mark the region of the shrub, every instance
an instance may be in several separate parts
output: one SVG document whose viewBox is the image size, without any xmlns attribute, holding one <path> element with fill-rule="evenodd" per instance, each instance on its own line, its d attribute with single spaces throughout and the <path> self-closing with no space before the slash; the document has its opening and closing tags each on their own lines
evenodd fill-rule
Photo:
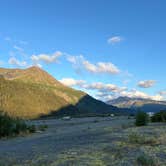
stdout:
<svg viewBox="0 0 166 166">
<path fill-rule="evenodd" d="M 28 126 L 28 130 L 31 134 L 32 133 L 36 132 L 36 126 L 35 125 L 32 125 Z"/>
<path fill-rule="evenodd" d="M 15 126 L 14 127 L 13 121 L 10 117 L 6 116 L 8 115 L 2 112 L 0 114 L 0 137 L 8 136 L 12 134 L 14 130 Z"/>
<path fill-rule="evenodd" d="M 26 132 L 27 130 L 27 125 L 26 124 L 23 120 L 17 119 L 15 121 L 15 127 L 14 131 L 16 134 L 20 134 L 22 132 Z"/>
<path fill-rule="evenodd" d="M 136 144 L 134 143 L 138 144 L 142 144 L 142 141 L 143 143 L 145 138 L 144 137 L 139 135 L 136 133 L 132 133 L 130 134 L 129 134 L 128 138 L 130 143 L 132 143 Z"/>
<path fill-rule="evenodd" d="M 136 115 L 136 120 L 135 125 L 138 126 L 142 126 L 147 125 L 148 121 L 148 114 L 142 111 L 139 111 Z"/>
<path fill-rule="evenodd" d="M 137 157 L 137 163 L 142 166 L 156 166 L 157 165 L 155 160 L 153 159 L 155 158 L 151 158 L 153 157 L 146 155 L 148 154 L 143 154 Z"/>
<path fill-rule="evenodd" d="M 44 131 L 49 127 L 45 124 L 41 125 L 40 125 L 38 129 L 41 131 Z"/>
<path fill-rule="evenodd" d="M 5 137 L 19 135 L 17 134 L 23 133 L 32 132 L 32 133 L 36 131 L 36 129 L 34 125 L 30 126 L 27 125 L 24 120 L 18 119 L 13 119 L 5 113 L 1 111 L 0 112 L 0 138 Z"/>
<path fill-rule="evenodd" d="M 161 111 L 157 113 L 156 113 L 151 117 L 151 121 L 154 122 L 166 122 L 166 111 Z"/>
</svg>

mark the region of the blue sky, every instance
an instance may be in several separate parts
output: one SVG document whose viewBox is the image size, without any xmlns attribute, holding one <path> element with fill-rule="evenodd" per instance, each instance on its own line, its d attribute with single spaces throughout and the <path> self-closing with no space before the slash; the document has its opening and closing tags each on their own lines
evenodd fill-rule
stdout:
<svg viewBox="0 0 166 166">
<path fill-rule="evenodd" d="M 142 97 L 163 100 L 166 96 L 166 75 L 166 50 L 165 46 L 166 40 L 166 0 L 102 0 L 30 0 L 26 1 L 18 0 L 0 0 L 0 66 L 10 68 L 26 68 L 33 65 L 38 65 L 50 73 L 57 79 L 68 85 L 85 91 L 97 98 L 104 100 L 112 99 L 119 96 Z"/>
</svg>

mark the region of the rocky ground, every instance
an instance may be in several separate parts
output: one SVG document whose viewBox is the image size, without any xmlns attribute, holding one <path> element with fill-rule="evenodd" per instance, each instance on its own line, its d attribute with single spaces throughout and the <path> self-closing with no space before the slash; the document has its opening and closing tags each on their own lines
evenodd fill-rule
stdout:
<svg viewBox="0 0 166 166">
<path fill-rule="evenodd" d="M 138 165 L 162 166 L 166 166 L 166 124 L 150 124 L 144 127 L 134 127 L 134 119 L 129 119 L 126 117 L 93 117 L 91 118 L 76 118 L 69 120 L 64 120 L 60 119 L 35 121 L 31 122 L 38 125 L 43 123 L 48 125 L 48 129 L 44 132 L 40 132 L 27 136 L 0 140 L 0 166 L 140 166 Z"/>
</svg>

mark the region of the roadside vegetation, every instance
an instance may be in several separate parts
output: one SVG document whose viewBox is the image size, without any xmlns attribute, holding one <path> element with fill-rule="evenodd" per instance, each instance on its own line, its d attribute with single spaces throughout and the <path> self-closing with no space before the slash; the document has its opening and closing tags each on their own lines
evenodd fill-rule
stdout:
<svg viewBox="0 0 166 166">
<path fill-rule="evenodd" d="M 35 125 L 31 124 L 33 125 L 27 124 L 24 120 L 17 118 L 12 118 L 5 113 L 1 111 L 0 112 L 0 138 L 7 137 L 13 137 L 18 135 L 22 135 L 31 133 L 35 133 L 37 130 L 41 131 L 45 131 L 47 127 L 47 125 L 46 124 L 38 126 L 38 129 Z"/>
</svg>

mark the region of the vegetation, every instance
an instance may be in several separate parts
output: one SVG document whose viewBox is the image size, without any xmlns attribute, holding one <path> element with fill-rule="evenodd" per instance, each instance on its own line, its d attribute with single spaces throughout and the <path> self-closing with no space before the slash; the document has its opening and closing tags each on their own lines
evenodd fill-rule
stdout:
<svg viewBox="0 0 166 166">
<path fill-rule="evenodd" d="M 45 124 L 41 125 L 40 125 L 38 129 L 41 131 L 44 131 L 49 127 Z"/>
<path fill-rule="evenodd" d="M 144 135 L 139 134 L 135 132 L 133 132 L 129 134 L 128 139 L 129 143 L 136 144 L 145 145 L 143 144 L 150 145 L 157 145 L 158 143 L 157 139 L 154 137 L 147 137 Z"/>
<path fill-rule="evenodd" d="M 146 154 L 141 154 L 141 155 L 137 157 L 137 163 L 142 166 L 156 166 L 157 165 L 156 162 L 153 157 L 149 156 Z"/>
<path fill-rule="evenodd" d="M 34 125 L 27 125 L 24 120 L 18 119 L 19 118 L 15 119 L 14 119 L 10 117 L 5 113 L 1 111 L 0 114 L 0 138 L 5 137 L 14 136 L 18 135 L 22 133 L 32 133 L 36 131 Z"/>
<path fill-rule="evenodd" d="M 154 122 L 166 122 L 166 111 L 161 111 L 156 113 L 151 117 L 151 121 Z"/>
<path fill-rule="evenodd" d="M 0 109 L 7 111 L 8 115 L 15 118 L 17 117 L 25 119 L 33 119 L 48 115 L 54 115 L 61 110 L 65 110 L 64 113 L 71 114 L 75 113 L 82 114 L 111 113 L 112 110 L 118 112 L 119 110 L 118 108 L 108 105 L 89 96 L 85 93 L 68 87 L 62 84 L 44 71 L 36 67 L 32 67 L 24 70 L 18 69 L 6 69 L 0 68 L 0 75 L 3 75 L 0 78 Z"/>
<path fill-rule="evenodd" d="M 142 111 L 138 111 L 138 113 L 136 115 L 136 120 L 135 125 L 138 126 L 142 126 L 147 125 L 148 121 L 149 117 L 148 119 L 148 114 Z"/>
</svg>

